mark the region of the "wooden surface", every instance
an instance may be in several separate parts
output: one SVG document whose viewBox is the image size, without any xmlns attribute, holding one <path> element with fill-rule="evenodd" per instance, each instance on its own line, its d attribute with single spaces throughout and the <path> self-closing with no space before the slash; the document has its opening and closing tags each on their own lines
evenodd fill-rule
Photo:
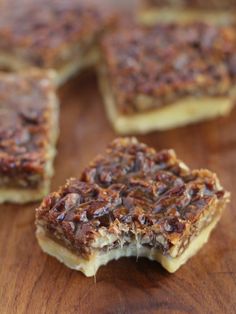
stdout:
<svg viewBox="0 0 236 314">
<path fill-rule="evenodd" d="M 163 133 L 155 133 L 137 138 L 157 148 L 174 148 L 180 157 L 192 167 L 207 167 L 217 172 L 225 185 L 232 193 L 232 203 L 225 213 L 218 227 L 213 233 L 209 242 L 197 256 L 193 258 L 175 274 L 170 275 L 156 263 L 143 259 L 137 261 L 133 258 L 114 261 L 99 270 L 96 279 L 84 277 L 81 273 L 69 270 L 53 258 L 43 254 L 37 244 L 34 234 L 34 209 L 37 205 L 21 206 L 1 206 L 0 215 L 0 313 L 117 313 L 236 313 L 236 214 L 234 205 L 235 201 L 236 151 L 236 109 L 230 117 Z M 58 149 L 58 156 L 55 164 L 56 174 L 53 180 L 53 189 L 64 183 L 66 178 L 79 174 L 82 168 L 98 153 L 102 152 L 106 146 L 115 136 L 106 118 L 101 98 L 97 90 L 96 79 L 93 73 L 86 73 L 60 90 L 61 106 L 61 134 Z"/>
<path fill-rule="evenodd" d="M 207 245 L 193 258 L 175 274 L 170 275 L 156 263 L 143 259 L 125 258 L 110 263 L 98 271 L 96 278 L 87 278 L 78 272 L 69 270 L 56 260 L 42 253 L 35 239 L 34 212 L 36 205 L 20 206 L 5 205 L 0 207 L 0 313 L 79 313 L 83 314 L 104 313 L 118 314 L 145 313 L 236 313 L 236 212 L 235 208 L 236 146 L 236 109 L 230 117 L 162 133 L 154 133 L 137 138 L 158 149 L 174 148 L 180 158 L 192 167 L 206 167 L 217 172 L 226 188 L 232 192 L 232 202 Z M 106 146 L 115 136 L 106 118 L 101 98 L 98 92 L 95 75 L 89 71 L 60 89 L 61 109 L 61 134 L 58 147 L 58 154 L 55 164 L 56 174 L 53 180 L 52 189 L 57 189 L 59 185 L 64 183 L 66 178 L 79 174 L 81 170 L 95 155 L 103 151 Z"/>
</svg>

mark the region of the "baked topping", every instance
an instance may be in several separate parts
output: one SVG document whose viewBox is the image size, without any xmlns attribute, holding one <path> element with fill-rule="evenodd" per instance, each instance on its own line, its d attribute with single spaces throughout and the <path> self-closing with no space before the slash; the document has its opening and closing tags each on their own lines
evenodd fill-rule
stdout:
<svg viewBox="0 0 236 314">
<path fill-rule="evenodd" d="M 49 141 L 50 125 L 50 116 L 52 109 L 50 104 L 51 98 L 50 98 L 54 88 L 51 82 L 50 74 L 33 71 L 27 74 L 1 74 L 0 77 L 0 172 L 1 176 L 0 185 L 6 186 L 11 185 L 33 186 L 38 185 L 43 176 L 46 159 L 46 150 Z"/>
<path fill-rule="evenodd" d="M 173 24 L 166 25 L 156 25 L 152 27 L 130 26 L 122 26 L 110 34 L 106 35 L 102 43 L 104 66 L 119 111 L 124 114 L 130 114 L 150 110 L 177 101 L 184 97 L 191 96 L 197 97 L 202 96 L 229 96 L 232 90 L 235 78 L 236 34 L 234 26 L 215 26 L 202 23 L 192 23 L 188 25 Z"/>
<path fill-rule="evenodd" d="M 181 162 L 177 159 L 173 150 L 166 150 L 158 152 L 138 142 L 133 138 L 124 138 L 113 141 L 104 155 L 99 157 L 86 168 L 79 179 L 70 179 L 64 187 L 46 197 L 41 205 L 37 210 L 37 223 L 43 226 L 49 233 L 64 241 L 68 245 L 82 253 L 89 252 L 91 242 L 95 241 L 101 229 L 109 234 L 120 236 L 124 233 L 130 237 L 138 236 L 143 244 L 158 246 L 165 252 L 190 230 L 192 225 L 209 212 L 213 215 L 215 211 L 209 206 L 217 207 L 218 203 L 226 202 L 228 195 L 221 187 L 216 176 L 207 170 L 191 171 Z M 164 239 L 160 242 L 156 241 L 159 235 Z"/>
<path fill-rule="evenodd" d="M 71 1 L 57 0 L 48 1 L 46 0 L 25 0 L 21 1 L 11 0 L 1 5 L 0 14 L 0 49 L 9 53 L 10 51 L 15 54 L 20 58 L 25 58 L 31 60 L 36 66 L 52 66 L 55 62 L 67 60 L 70 53 L 71 46 L 76 45 L 78 51 L 78 42 L 84 44 L 88 45 L 94 37 L 100 33 L 112 18 L 110 14 L 101 9 L 97 9 L 95 6 L 88 4 L 88 1 L 69 0 Z"/>
<path fill-rule="evenodd" d="M 212 10 L 225 10 L 229 9 L 236 8 L 236 4 L 235 0 L 223 0 L 225 1 L 219 0 L 210 0 L 208 1 L 202 0 L 155 0 L 146 0 L 146 3 L 151 6 L 156 6 L 160 7 L 167 6 L 173 7 L 197 9 Z"/>
</svg>

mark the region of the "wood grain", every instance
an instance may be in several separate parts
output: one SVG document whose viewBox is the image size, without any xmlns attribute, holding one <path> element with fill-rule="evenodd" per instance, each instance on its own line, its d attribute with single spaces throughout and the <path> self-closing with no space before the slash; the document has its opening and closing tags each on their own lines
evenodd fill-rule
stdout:
<svg viewBox="0 0 236 314">
<path fill-rule="evenodd" d="M 19 206 L 6 205 L 0 207 L 0 313 L 76 313 L 87 314 L 100 313 L 115 314 L 150 313 L 236 313 L 236 213 L 235 209 L 236 145 L 236 109 L 230 117 L 161 133 L 157 132 L 137 138 L 158 149 L 174 148 L 179 156 L 192 167 L 200 168 L 207 167 L 217 172 L 223 183 L 232 193 L 232 201 L 218 227 L 213 233 L 209 242 L 200 252 L 175 274 L 170 275 L 156 263 L 143 259 L 137 261 L 133 258 L 115 261 L 100 269 L 96 278 L 86 278 L 82 274 L 68 269 L 52 258 L 43 254 L 37 244 L 34 234 L 34 209 L 37 205 Z M 51 189 L 57 189 L 59 185 L 64 183 L 66 178 L 78 175 L 83 167 L 97 154 L 103 151 L 106 146 L 115 136 L 106 118 L 101 98 L 97 89 L 96 78 L 92 72 L 88 72 L 75 79 L 60 90 L 61 108 L 61 133 L 58 149 L 58 156 L 55 164 L 56 172 Z"/>
</svg>

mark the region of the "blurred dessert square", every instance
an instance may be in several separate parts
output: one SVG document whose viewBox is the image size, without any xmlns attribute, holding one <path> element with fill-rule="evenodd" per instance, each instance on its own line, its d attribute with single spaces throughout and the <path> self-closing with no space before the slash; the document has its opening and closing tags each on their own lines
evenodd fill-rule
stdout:
<svg viewBox="0 0 236 314">
<path fill-rule="evenodd" d="M 55 146 L 58 134 L 58 102 L 53 81 L 56 73 L 49 71 L 30 70 L 25 73 L 17 74 L 1 73 L 0 76 L 0 202 L 24 203 L 42 199 L 49 192 L 50 182 L 53 172 L 53 162 L 56 152 Z"/>
<path fill-rule="evenodd" d="M 156 24 L 152 26 L 142 26 L 132 23 L 121 25 L 115 30 L 104 36 L 101 43 L 102 57 L 98 71 L 100 87 L 105 103 L 108 116 L 115 130 L 120 134 L 145 133 L 155 130 L 165 130 L 229 114 L 235 103 L 236 51 L 236 34 L 234 26 L 218 26 L 205 23 L 194 22 L 183 25 L 178 23 L 164 24 Z"/>
<path fill-rule="evenodd" d="M 0 67 L 11 71 L 21 70 L 32 66 L 46 69 L 51 68 L 57 71 L 56 84 L 60 85 L 80 70 L 95 64 L 98 59 L 98 50 L 96 45 L 98 38 L 104 30 L 110 24 L 113 19 L 113 15 L 91 1 L 72 0 L 68 1 L 60 0 L 54 0 L 50 1 L 42 0 L 11 0 L 0 3 Z"/>
</svg>

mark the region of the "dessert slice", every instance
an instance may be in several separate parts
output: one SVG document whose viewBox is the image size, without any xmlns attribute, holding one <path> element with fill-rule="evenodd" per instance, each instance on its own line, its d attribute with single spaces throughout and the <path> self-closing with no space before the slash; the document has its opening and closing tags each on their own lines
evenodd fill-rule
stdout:
<svg viewBox="0 0 236 314">
<path fill-rule="evenodd" d="M 235 26 L 214 26 L 203 23 L 191 23 L 185 26 L 174 23 L 168 25 L 158 24 L 152 27 L 144 27 L 135 25 L 121 26 L 111 33 L 106 35 L 101 44 L 103 58 L 100 64 L 99 75 L 101 91 L 106 105 L 108 116 L 117 132 L 122 134 L 131 133 L 146 133 L 153 130 L 163 130 L 185 125 L 199 121 L 227 115 L 233 107 L 235 99 L 236 53 L 236 37 Z"/>
<path fill-rule="evenodd" d="M 53 86 L 54 73 L 50 71 L 42 71 L 32 70 L 27 73 L 15 74 L 10 74 L 4 73 L 0 74 L 0 203 L 7 202 L 23 203 L 42 199 L 49 191 L 50 179 L 53 173 L 53 160 L 56 152 L 55 145 L 58 133 L 58 101 Z"/>
<path fill-rule="evenodd" d="M 108 148 L 103 156 L 100 156 L 85 169 L 79 179 L 71 179 L 57 192 L 50 194 L 36 211 L 37 239 L 43 251 L 55 257 L 69 267 L 81 271 L 87 276 L 95 275 L 98 268 L 111 260 L 126 256 L 146 257 L 159 262 L 170 272 L 174 272 L 201 248 L 207 241 L 210 233 L 220 219 L 223 210 L 229 200 L 229 194 L 223 190 L 216 175 L 207 170 L 196 170 L 192 171 L 182 162 L 177 159 L 173 150 L 165 150 L 158 152 L 140 143 L 134 138 L 121 138 L 113 141 Z"/>
<path fill-rule="evenodd" d="M 20 70 L 31 66 L 43 68 L 52 68 L 57 71 L 56 83 L 59 85 L 63 83 L 80 69 L 93 65 L 98 60 L 98 50 L 96 46 L 97 39 L 113 19 L 110 13 L 106 12 L 102 9 L 98 8 L 88 1 L 69 0 L 71 1 L 57 0 L 50 1 L 44 0 L 25 0 L 21 1 L 11 0 L 0 4 L 0 67 L 9 70 Z"/>
<path fill-rule="evenodd" d="M 140 21 L 144 23 L 149 25 L 158 22 L 166 23 L 171 22 L 177 22 L 184 23 L 192 21 L 201 21 L 210 22 L 216 24 L 228 24 L 236 21 L 235 20 L 236 2 L 233 0 L 212 0 L 208 1 L 200 0 L 167 0 L 143 0 L 143 3 L 140 16 Z"/>
</svg>

